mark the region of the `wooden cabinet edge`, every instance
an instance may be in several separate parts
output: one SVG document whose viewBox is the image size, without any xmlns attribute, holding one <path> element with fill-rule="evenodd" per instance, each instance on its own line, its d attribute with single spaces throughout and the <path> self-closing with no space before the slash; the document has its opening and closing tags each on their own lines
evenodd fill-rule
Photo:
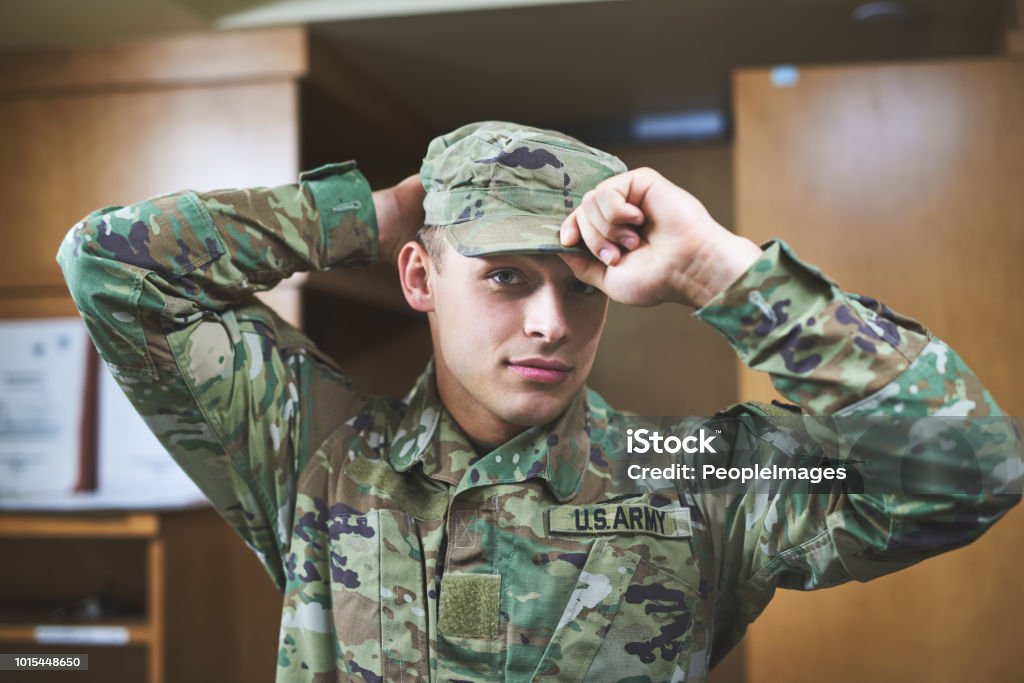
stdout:
<svg viewBox="0 0 1024 683">
<path fill-rule="evenodd" d="M 98 514 L 64 514 L 0 513 L 0 538 L 156 538 L 160 531 L 159 514 L 146 512 L 132 512 L 130 513 Z"/>
</svg>

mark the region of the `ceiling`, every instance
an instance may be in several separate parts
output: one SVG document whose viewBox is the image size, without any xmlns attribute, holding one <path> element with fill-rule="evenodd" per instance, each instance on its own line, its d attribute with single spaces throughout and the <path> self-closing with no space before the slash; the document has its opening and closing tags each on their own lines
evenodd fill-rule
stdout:
<svg viewBox="0 0 1024 683">
<path fill-rule="evenodd" d="M 421 117 L 431 132 L 442 132 L 470 120 L 501 118 L 585 133 L 594 141 L 621 138 L 635 116 L 700 108 L 729 109 L 729 72 L 741 66 L 921 59 L 991 54 L 997 49 L 1010 4 L 1007 0 L 907 0 L 901 4 L 911 11 L 901 20 L 858 23 L 851 16 L 861 2 L 846 0 L 640 0 L 573 1 L 525 0 L 23 0 L 5 0 L 0 6 L 0 50 L 92 45 L 167 34 L 275 24 L 308 23 L 317 37 L 370 80 Z"/>
</svg>

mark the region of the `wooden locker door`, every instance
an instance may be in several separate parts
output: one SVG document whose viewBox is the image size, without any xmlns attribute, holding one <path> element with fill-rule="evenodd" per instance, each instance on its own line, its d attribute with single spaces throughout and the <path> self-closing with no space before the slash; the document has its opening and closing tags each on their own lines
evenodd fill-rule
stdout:
<svg viewBox="0 0 1024 683">
<path fill-rule="evenodd" d="M 282 82 L 227 84 L 217 87 L 189 87 L 38 95 L 0 100 L 0 127 L 18 134 L 3 137 L 0 171 L 5 182 L 0 194 L 5 206 L 4 225 L 5 248 L 0 263 L 0 289 L 56 288 L 62 292 L 64 284 L 54 258 L 61 239 L 74 222 L 100 206 L 138 201 L 152 195 L 188 188 L 201 189 L 293 182 L 297 171 L 297 131 L 294 83 Z"/>
<path fill-rule="evenodd" d="M 1020 261 L 1024 252 L 1024 60 L 973 60 L 893 65 L 801 68 L 795 86 L 774 87 L 769 69 L 742 70 L 734 78 L 736 113 L 735 190 L 738 232 L 756 241 L 780 236 L 849 291 L 868 294 L 921 321 L 959 352 L 979 375 L 1008 414 L 1024 415 L 1024 314 Z M 811 593 L 781 590 L 745 641 L 749 682 L 874 681 L 1021 681 L 1019 642 L 1024 629 L 1024 591 L 1020 587 L 1024 513 L 1018 508 L 976 544 L 878 581 Z M 739 391 L 744 400 L 774 395 L 766 378 L 744 370 Z"/>
</svg>

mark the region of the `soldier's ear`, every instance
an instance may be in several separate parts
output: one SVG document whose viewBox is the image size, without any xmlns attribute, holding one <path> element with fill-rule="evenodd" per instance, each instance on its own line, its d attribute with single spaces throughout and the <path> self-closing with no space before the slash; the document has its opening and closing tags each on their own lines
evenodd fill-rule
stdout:
<svg viewBox="0 0 1024 683">
<path fill-rule="evenodd" d="M 418 242 L 412 241 L 405 244 L 401 249 L 398 260 L 398 267 L 403 293 L 408 304 L 415 310 L 421 312 L 432 312 L 434 308 L 432 290 L 430 256 L 424 246 Z"/>
</svg>

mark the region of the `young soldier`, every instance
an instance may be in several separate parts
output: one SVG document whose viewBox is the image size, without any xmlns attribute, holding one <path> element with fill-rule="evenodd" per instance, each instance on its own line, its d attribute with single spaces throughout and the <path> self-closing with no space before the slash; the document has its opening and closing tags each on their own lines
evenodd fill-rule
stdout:
<svg viewBox="0 0 1024 683">
<path fill-rule="evenodd" d="M 777 388 L 808 413 L 841 416 L 999 415 L 996 404 L 957 355 L 920 326 L 871 300 L 848 295 L 777 241 L 763 249 L 717 225 L 695 198 L 647 168 L 628 172 L 619 160 L 558 133 L 492 121 L 461 128 L 431 143 L 420 175 L 373 196 L 353 163 L 326 166 L 280 188 L 175 194 L 92 214 L 71 230 L 58 257 L 94 340 L 132 401 L 175 458 L 258 555 L 284 593 L 278 680 L 436 681 L 701 681 L 781 586 L 809 589 L 878 576 L 973 540 L 1017 501 L 991 492 L 925 497 L 847 493 L 838 481 L 811 495 L 784 484 L 758 495 L 711 493 L 678 481 L 667 490 L 623 489 L 611 463 L 622 456 L 622 417 L 586 386 L 610 298 L 629 304 L 681 303 L 722 333 L 749 366 L 770 373 Z M 331 360 L 251 296 L 296 271 L 356 266 L 380 259 L 396 262 L 407 302 L 429 319 L 435 358 L 405 400 L 357 394 Z M 718 441 L 765 457 L 815 451 L 816 443 L 792 412 L 745 403 L 728 414 L 762 418 L 723 432 Z M 926 452 L 927 464 L 957 469 L 968 454 L 956 449 Z M 996 460 L 981 451 L 970 460 L 991 475 Z"/>
</svg>

